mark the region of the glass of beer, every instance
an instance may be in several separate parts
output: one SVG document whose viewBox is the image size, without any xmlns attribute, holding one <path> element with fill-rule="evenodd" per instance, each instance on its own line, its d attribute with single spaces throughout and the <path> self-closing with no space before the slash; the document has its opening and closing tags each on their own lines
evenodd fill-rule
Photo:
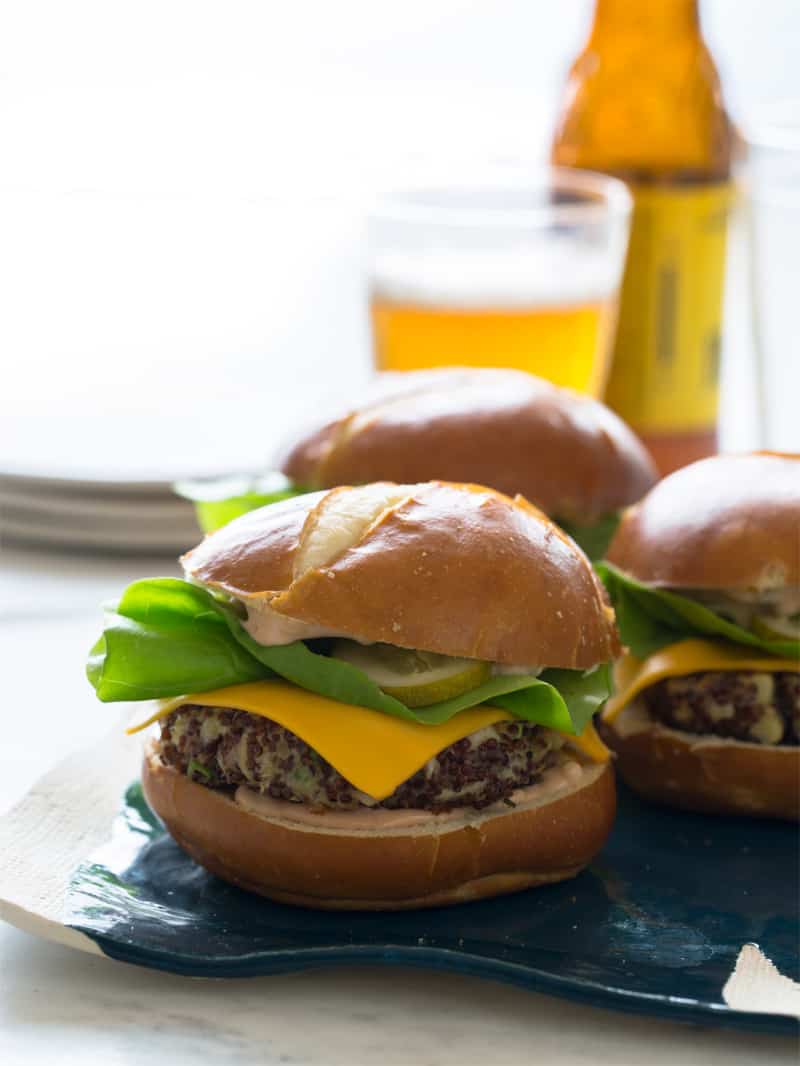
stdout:
<svg viewBox="0 0 800 1066">
<path fill-rule="evenodd" d="M 521 369 L 595 396 L 602 396 L 608 374 L 620 281 L 625 258 L 631 206 L 629 193 L 621 181 L 590 172 L 551 167 L 521 179 L 488 182 L 471 186 L 433 185 L 397 192 L 385 198 L 369 218 L 371 311 L 375 365 L 379 371 L 403 371 L 448 366 L 503 367 Z"/>
</svg>

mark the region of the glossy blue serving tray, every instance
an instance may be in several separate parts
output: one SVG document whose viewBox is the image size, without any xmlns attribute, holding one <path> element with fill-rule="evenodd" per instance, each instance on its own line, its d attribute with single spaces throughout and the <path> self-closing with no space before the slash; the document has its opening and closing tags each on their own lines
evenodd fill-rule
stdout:
<svg viewBox="0 0 800 1066">
<path fill-rule="evenodd" d="M 687 1021 L 782 1033 L 798 1031 L 792 1018 L 731 1010 L 720 995 L 742 945 L 754 941 L 785 975 L 798 979 L 798 902 L 800 871 L 797 828 L 787 823 L 693 815 L 646 805 L 621 786 L 619 815 L 612 837 L 590 868 L 571 881 L 489 901 L 423 911 L 394 913 L 337 913 L 308 911 L 270 902 L 227 885 L 202 870 L 173 843 L 147 808 L 137 783 L 129 789 L 111 841 L 79 868 L 69 890 L 66 923 L 90 936 L 108 957 L 190 976 L 243 977 L 354 963 L 381 963 L 454 971 L 495 979 L 590 1004 Z"/>
</svg>

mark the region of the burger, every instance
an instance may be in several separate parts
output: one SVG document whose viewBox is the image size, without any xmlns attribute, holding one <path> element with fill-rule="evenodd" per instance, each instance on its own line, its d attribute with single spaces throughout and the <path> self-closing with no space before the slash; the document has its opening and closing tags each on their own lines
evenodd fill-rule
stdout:
<svg viewBox="0 0 800 1066">
<path fill-rule="evenodd" d="M 795 819 L 800 811 L 800 456 L 759 453 L 721 456 L 703 460 L 670 475 L 625 514 L 600 570 L 614 603 L 622 640 L 628 650 L 616 666 L 616 692 L 603 711 L 601 731 L 616 753 L 620 775 L 647 799 L 699 811 Z"/>
<path fill-rule="evenodd" d="M 250 512 L 210 535 L 182 560 L 187 579 L 143 580 L 130 585 L 107 615 L 105 630 L 89 656 L 88 676 L 101 700 L 156 700 L 133 730 L 151 727 L 142 768 L 144 795 L 179 845 L 209 871 L 230 882 L 276 900 L 313 907 L 389 909 L 449 904 L 572 878 L 593 858 L 611 830 L 616 793 L 608 752 L 593 730 L 592 717 L 609 694 L 608 660 L 620 649 L 603 586 L 575 543 L 527 501 L 478 486 L 438 482 L 414 485 L 380 483 L 308 494 Z"/>
<path fill-rule="evenodd" d="M 234 515 L 297 492 L 385 479 L 406 483 L 438 478 L 459 482 L 480 482 L 510 495 L 521 493 L 561 525 L 594 559 L 602 556 L 618 521 L 620 509 L 637 501 L 654 484 L 657 475 L 649 455 L 632 430 L 601 402 L 520 371 L 486 369 L 446 370 L 403 373 L 398 391 L 349 413 L 295 442 L 280 462 L 282 473 L 257 479 L 235 478 L 213 483 L 184 483 L 179 490 L 194 500 L 204 529 L 214 529 Z"/>
</svg>

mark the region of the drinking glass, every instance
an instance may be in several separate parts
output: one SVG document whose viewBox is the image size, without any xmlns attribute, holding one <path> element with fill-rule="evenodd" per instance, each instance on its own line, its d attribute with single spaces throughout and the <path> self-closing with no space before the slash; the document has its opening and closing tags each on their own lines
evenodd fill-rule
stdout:
<svg viewBox="0 0 800 1066">
<path fill-rule="evenodd" d="M 446 366 L 512 367 L 600 397 L 607 379 L 631 209 L 630 195 L 622 181 L 589 172 L 550 167 L 520 178 L 467 185 L 435 184 L 399 191 L 387 196 L 370 217 L 370 304 L 375 366 L 380 371 L 404 371 Z"/>
<path fill-rule="evenodd" d="M 799 100 L 776 109 L 770 118 L 748 131 L 750 167 L 748 225 L 750 240 L 750 287 L 761 446 L 775 450 L 800 452 L 800 335 L 795 317 L 798 292 L 797 250 L 800 245 L 800 104 Z"/>
</svg>

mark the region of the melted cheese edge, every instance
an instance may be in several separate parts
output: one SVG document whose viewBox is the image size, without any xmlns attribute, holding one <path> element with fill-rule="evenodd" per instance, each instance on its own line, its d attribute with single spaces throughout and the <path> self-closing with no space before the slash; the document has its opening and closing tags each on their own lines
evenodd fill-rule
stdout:
<svg viewBox="0 0 800 1066">
<path fill-rule="evenodd" d="M 273 721 L 297 735 L 325 759 L 351 784 L 377 801 L 384 799 L 440 752 L 457 741 L 488 726 L 512 719 L 512 715 L 501 708 L 481 705 L 459 712 L 448 721 L 433 725 L 417 723 L 367 708 L 335 701 L 282 681 L 270 680 L 243 684 L 158 702 L 155 711 L 143 722 L 127 731 L 134 734 L 168 715 L 179 707 L 191 703 L 214 707 L 238 709 Z M 568 740 L 594 762 L 607 761 L 609 754 L 590 722 L 580 737 L 568 736 Z"/>
<path fill-rule="evenodd" d="M 800 660 L 782 659 L 736 645 L 707 640 L 692 639 L 677 642 L 664 648 L 645 659 L 640 659 L 630 654 L 624 656 L 616 663 L 614 671 L 615 693 L 607 702 L 602 713 L 603 720 L 611 722 L 645 689 L 667 678 L 683 676 L 694 673 L 712 671 L 730 672 L 743 670 L 771 672 L 782 671 L 800 671 Z"/>
</svg>

